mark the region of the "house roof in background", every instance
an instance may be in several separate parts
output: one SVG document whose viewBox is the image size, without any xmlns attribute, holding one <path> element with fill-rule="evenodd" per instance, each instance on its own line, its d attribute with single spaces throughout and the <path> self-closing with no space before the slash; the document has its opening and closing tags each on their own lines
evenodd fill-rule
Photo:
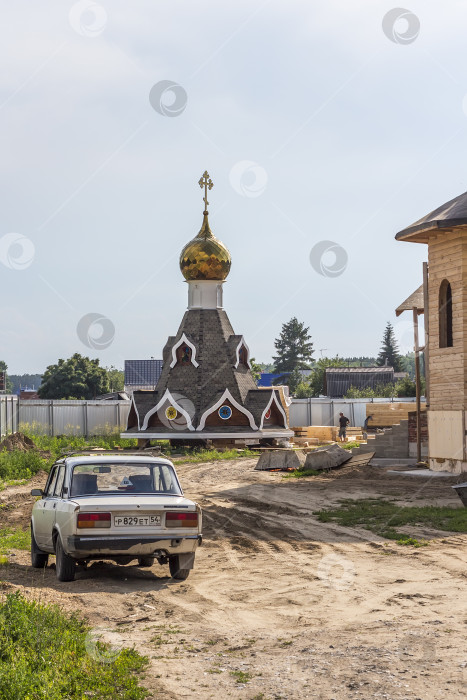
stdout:
<svg viewBox="0 0 467 700">
<path fill-rule="evenodd" d="M 124 382 L 125 386 L 145 386 L 155 388 L 162 371 L 162 360 L 156 359 L 148 359 L 144 360 L 125 360 L 124 365 Z"/>
</svg>

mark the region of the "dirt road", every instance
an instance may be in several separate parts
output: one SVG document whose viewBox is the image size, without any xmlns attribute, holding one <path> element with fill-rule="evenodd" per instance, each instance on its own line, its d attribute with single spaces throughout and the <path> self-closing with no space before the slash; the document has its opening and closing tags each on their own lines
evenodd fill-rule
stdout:
<svg viewBox="0 0 467 700">
<path fill-rule="evenodd" d="M 205 545 L 198 551 L 195 569 L 186 582 L 177 583 L 168 578 L 168 567 L 153 566 L 152 570 L 101 562 L 80 570 L 74 583 L 58 583 L 51 565 L 43 572 L 31 569 L 27 553 L 15 550 L 9 566 L 1 569 L 3 590 L 19 589 L 32 598 L 58 603 L 67 610 L 82 610 L 96 630 L 112 644 L 116 654 L 122 645 L 134 645 L 152 661 L 144 683 L 159 697 L 177 697 L 269 699 L 284 698 L 427 700 L 465 697 L 467 665 L 466 554 L 467 536 L 417 529 L 415 535 L 429 539 L 430 545 L 416 549 L 391 543 L 363 529 L 351 529 L 318 522 L 312 512 L 347 498 L 386 497 L 402 504 L 460 505 L 447 478 L 402 477 L 379 469 L 343 470 L 330 476 L 311 480 L 284 480 L 279 473 L 254 472 L 254 460 L 241 461 L 179 466 L 178 471 L 187 496 L 198 500 L 203 508 Z M 28 522 L 31 503 L 28 486 L 1 491 L 0 527 Z M 98 653 L 90 636 L 90 653 Z"/>
</svg>

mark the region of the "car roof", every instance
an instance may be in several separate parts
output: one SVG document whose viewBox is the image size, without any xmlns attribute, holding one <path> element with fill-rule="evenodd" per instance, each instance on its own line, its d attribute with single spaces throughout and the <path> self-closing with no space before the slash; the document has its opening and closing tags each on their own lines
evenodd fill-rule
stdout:
<svg viewBox="0 0 467 700">
<path fill-rule="evenodd" d="M 143 455 L 139 456 L 134 454 L 125 455 L 115 454 L 96 453 L 92 454 L 74 455 L 69 457 L 65 457 L 58 461 L 67 465 L 74 466 L 77 464 L 95 463 L 123 463 L 146 464 L 150 463 L 155 464 L 164 464 L 173 467 L 173 463 L 169 460 L 161 457 L 157 457 L 150 455 Z"/>
</svg>

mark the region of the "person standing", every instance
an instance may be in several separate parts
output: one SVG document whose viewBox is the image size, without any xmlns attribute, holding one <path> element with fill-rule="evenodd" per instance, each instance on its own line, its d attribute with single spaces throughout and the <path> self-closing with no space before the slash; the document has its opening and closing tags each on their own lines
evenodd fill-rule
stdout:
<svg viewBox="0 0 467 700">
<path fill-rule="evenodd" d="M 339 437 L 342 443 L 346 440 L 346 429 L 350 421 L 342 412 L 339 415 Z"/>
</svg>

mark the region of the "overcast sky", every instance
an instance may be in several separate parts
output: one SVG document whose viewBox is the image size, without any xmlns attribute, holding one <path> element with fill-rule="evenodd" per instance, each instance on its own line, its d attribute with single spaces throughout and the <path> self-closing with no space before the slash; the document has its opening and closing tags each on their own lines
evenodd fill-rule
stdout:
<svg viewBox="0 0 467 700">
<path fill-rule="evenodd" d="M 187 289 L 177 264 L 180 250 L 200 229 L 203 206 L 198 180 L 206 168 L 216 184 L 210 194 L 211 228 L 232 252 L 232 270 L 224 288 L 224 304 L 236 333 L 243 334 L 256 360 L 270 361 L 281 325 L 295 315 L 310 328 L 317 356 L 377 354 L 386 321 L 393 320 L 403 351 L 411 349 L 410 317 L 395 319 L 394 310 L 420 283 L 426 246 L 395 242 L 395 233 L 466 189 L 467 104 L 466 45 L 467 1 L 416 0 L 394 15 L 392 2 L 333 0 L 238 0 L 234 3 L 144 0 L 90 2 L 3 0 L 0 32 L 1 216 L 0 239 L 0 355 L 12 373 L 43 371 L 47 365 L 76 352 L 100 358 L 102 364 L 123 367 L 123 359 L 159 358 L 168 335 L 175 334 L 187 305 Z"/>
</svg>

